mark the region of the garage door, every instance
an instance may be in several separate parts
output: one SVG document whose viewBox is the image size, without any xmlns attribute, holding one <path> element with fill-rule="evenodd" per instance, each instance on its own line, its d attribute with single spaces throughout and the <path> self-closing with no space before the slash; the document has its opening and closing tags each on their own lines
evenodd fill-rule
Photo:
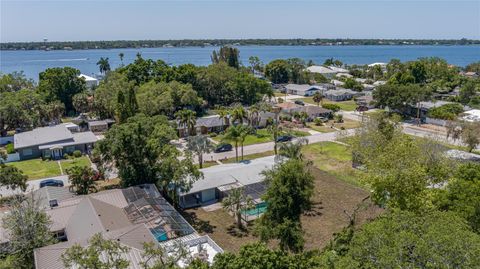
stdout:
<svg viewBox="0 0 480 269">
<path fill-rule="evenodd" d="M 203 203 L 211 201 L 216 199 L 216 191 L 215 189 L 212 189 L 208 190 L 202 191 L 202 201 Z"/>
</svg>

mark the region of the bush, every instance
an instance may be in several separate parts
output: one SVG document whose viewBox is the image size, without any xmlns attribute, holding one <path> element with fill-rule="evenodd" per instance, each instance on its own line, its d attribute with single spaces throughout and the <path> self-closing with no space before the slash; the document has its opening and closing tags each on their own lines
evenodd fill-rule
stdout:
<svg viewBox="0 0 480 269">
<path fill-rule="evenodd" d="M 284 101 L 284 99 L 280 97 L 277 99 L 278 103 L 283 103 Z"/>
<path fill-rule="evenodd" d="M 210 137 L 212 138 L 217 136 L 218 134 L 216 132 L 212 132 L 211 134 L 210 132 Z"/>
<path fill-rule="evenodd" d="M 340 106 L 336 104 L 325 103 L 327 104 L 322 104 L 322 107 L 326 109 L 333 110 L 331 111 L 336 112 L 340 110 Z"/>
<path fill-rule="evenodd" d="M 78 158 L 82 156 L 82 154 L 80 150 L 76 150 L 74 151 L 73 152 L 73 157 Z"/>
<path fill-rule="evenodd" d="M 323 121 L 319 118 L 315 118 L 314 121 L 315 125 L 318 126 L 322 126 L 323 125 Z"/>
<path fill-rule="evenodd" d="M 63 156 L 64 159 L 69 159 L 70 157 L 68 153 L 64 153 Z"/>
<path fill-rule="evenodd" d="M 6 149 L 8 155 L 9 154 L 15 153 L 14 146 L 12 143 L 10 143 L 6 145 Z"/>
<path fill-rule="evenodd" d="M 437 107 L 430 109 L 428 113 L 428 116 L 432 118 L 446 120 L 454 120 L 457 116 L 459 114 L 463 112 L 463 106 L 459 104 L 455 103 L 451 104 L 447 104 Z"/>
</svg>

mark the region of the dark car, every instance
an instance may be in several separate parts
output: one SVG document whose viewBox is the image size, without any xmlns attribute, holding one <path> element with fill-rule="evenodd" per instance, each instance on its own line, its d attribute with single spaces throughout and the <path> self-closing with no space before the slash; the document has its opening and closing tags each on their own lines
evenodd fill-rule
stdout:
<svg viewBox="0 0 480 269">
<path fill-rule="evenodd" d="M 40 182 L 40 188 L 42 188 L 48 186 L 63 187 L 64 185 L 63 181 L 59 180 L 52 179 L 48 179 Z"/>
<path fill-rule="evenodd" d="M 293 136 L 288 135 L 285 135 L 277 137 L 276 142 L 287 142 L 292 140 Z"/>
<path fill-rule="evenodd" d="M 218 146 L 217 147 L 214 151 L 216 153 L 231 151 L 233 148 L 231 144 L 222 144 Z"/>
<path fill-rule="evenodd" d="M 304 106 L 306 104 L 301 100 L 295 100 L 294 103 L 298 105 Z"/>
</svg>

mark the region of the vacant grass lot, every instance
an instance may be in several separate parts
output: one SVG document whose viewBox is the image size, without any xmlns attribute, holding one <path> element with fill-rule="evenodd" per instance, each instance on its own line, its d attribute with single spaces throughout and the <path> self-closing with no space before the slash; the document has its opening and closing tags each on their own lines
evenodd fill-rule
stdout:
<svg viewBox="0 0 480 269">
<path fill-rule="evenodd" d="M 313 201 L 314 205 L 314 209 L 301 217 L 302 225 L 305 231 L 304 237 L 305 241 L 305 248 L 308 250 L 322 248 L 326 246 L 333 237 L 333 234 L 341 231 L 348 223 L 348 219 L 344 211 L 351 214 L 360 202 L 370 194 L 367 191 L 352 185 L 314 167 L 311 171 L 315 178 L 315 185 Z M 248 228 L 248 233 L 244 233 L 240 235 L 233 233 L 234 218 L 222 209 L 208 212 L 200 208 L 185 210 L 183 214 L 186 218 L 199 233 L 203 234 L 207 234 L 226 251 L 237 252 L 243 245 L 255 242 L 259 240 L 253 233 L 253 228 L 251 224 Z M 359 211 L 357 218 L 359 224 L 365 223 L 366 220 L 374 218 L 380 214 L 381 210 L 367 202 L 366 208 Z M 339 153 L 340 158 L 343 154 Z M 272 241 L 271 246 L 275 245 Z"/>
<path fill-rule="evenodd" d="M 57 176 L 61 175 L 60 167 L 56 161 L 44 161 L 41 159 L 31 159 L 33 160 L 28 160 L 8 163 L 7 165 L 10 165 L 18 168 L 27 176 L 29 180 Z M 60 161 L 64 173 L 67 171 L 65 170 L 75 165 L 84 166 L 89 166 L 90 162 L 87 157 L 83 156 L 82 157 L 74 159 Z"/>
<path fill-rule="evenodd" d="M 348 111 L 354 111 L 357 107 L 356 103 L 352 100 L 346 101 L 338 101 L 340 102 L 331 101 L 327 99 L 324 98 L 322 101 L 323 104 L 335 104 L 339 106 L 340 106 L 341 110 Z M 317 103 L 313 101 L 313 97 L 305 97 L 307 98 L 303 98 L 297 99 L 303 101 L 306 103 L 317 105 Z"/>
<path fill-rule="evenodd" d="M 320 143 L 310 144 L 304 147 L 303 151 L 307 159 L 311 160 L 315 167 L 328 173 L 342 180 L 358 187 L 364 187 L 360 180 L 363 175 L 362 172 L 357 169 L 352 168 L 352 158 L 350 149 L 347 146 L 332 142 L 322 142 Z"/>
<path fill-rule="evenodd" d="M 273 137 L 271 133 L 266 129 L 258 129 L 256 133 L 257 134 L 251 134 L 247 136 L 244 142 L 244 146 L 246 146 L 256 144 L 269 142 L 273 141 Z M 296 137 L 308 136 L 310 134 L 309 133 L 297 130 L 292 130 L 288 132 L 286 132 Z M 224 135 L 216 135 L 218 136 L 211 138 L 219 143 L 224 142 L 229 142 L 224 140 Z"/>
<path fill-rule="evenodd" d="M 333 123 L 333 126 L 339 129 L 343 128 L 347 129 L 351 129 L 360 127 L 361 123 L 358 121 L 356 121 L 344 118 L 344 122 L 342 123 L 335 123 L 332 119 L 327 122 L 325 122 L 323 126 L 318 126 L 314 124 L 316 123 L 310 122 L 312 123 L 308 123 L 308 128 L 309 128 L 316 131 L 324 133 L 338 131 L 331 127 Z"/>
</svg>

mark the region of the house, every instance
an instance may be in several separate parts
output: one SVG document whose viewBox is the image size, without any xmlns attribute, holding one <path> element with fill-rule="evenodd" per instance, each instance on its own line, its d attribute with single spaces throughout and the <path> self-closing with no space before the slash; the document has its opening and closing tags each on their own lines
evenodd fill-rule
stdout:
<svg viewBox="0 0 480 269">
<path fill-rule="evenodd" d="M 359 95 L 359 93 L 348 89 L 340 89 L 336 90 L 330 90 L 326 92 L 325 93 L 324 97 L 332 101 L 343 101 L 352 99 L 355 96 Z"/>
<path fill-rule="evenodd" d="M 336 77 L 339 78 L 343 77 L 346 78 L 353 78 L 353 75 L 352 75 L 348 73 L 340 73 L 336 74 Z"/>
<path fill-rule="evenodd" d="M 213 132 L 222 132 L 227 127 L 225 119 L 220 117 L 219 115 L 211 115 L 213 116 L 209 116 L 198 118 L 196 120 L 195 128 L 196 134 L 207 134 Z M 180 126 L 178 120 L 177 123 L 177 129 L 179 133 L 179 137 L 185 137 L 188 135 L 188 131 L 186 127 L 184 126 Z"/>
<path fill-rule="evenodd" d="M 337 73 L 337 77 L 338 75 L 339 74 L 348 74 L 349 72 L 349 70 L 335 66 L 328 66 L 328 68 Z"/>
<path fill-rule="evenodd" d="M 370 68 L 375 66 L 379 66 L 383 69 L 386 69 L 387 65 L 387 63 L 380 62 L 376 62 L 374 63 L 368 64 L 368 68 L 369 66 Z"/>
<path fill-rule="evenodd" d="M 61 256 L 67 249 L 76 244 L 86 248 L 93 235 L 100 234 L 106 239 L 118 241 L 127 251 L 122 254 L 122 258 L 127 259 L 130 263 L 128 268 L 142 268 L 140 263 L 144 261 L 143 243 L 153 243 L 162 247 L 169 253 L 175 250 L 172 246 L 179 243 L 184 245 L 192 257 L 198 257 L 211 263 L 215 255 L 224 252 L 216 243 L 207 236 L 201 236 L 188 223 L 161 195 L 154 184 L 147 184 L 123 189 L 114 189 L 86 195 L 70 197 L 57 197 L 54 203 L 50 202 L 50 206 L 43 209 L 52 221 L 51 230 L 55 234 L 60 235 L 63 242 L 34 249 L 35 269 L 59 269 L 64 268 Z M 187 266 L 187 261 L 180 261 L 178 265 L 183 267 Z"/>
<path fill-rule="evenodd" d="M 109 119 L 105 119 L 107 120 L 99 120 L 89 121 L 87 122 L 88 130 L 89 130 L 94 133 L 102 133 L 107 131 L 115 122 L 116 121 Z"/>
<path fill-rule="evenodd" d="M 283 102 L 285 103 L 280 103 L 276 104 L 276 107 L 281 109 L 281 112 L 286 113 L 292 113 L 299 110 L 302 106 L 296 104 L 291 102 Z"/>
<path fill-rule="evenodd" d="M 480 110 L 478 109 L 473 109 L 465 111 L 461 115 L 461 119 L 465 121 L 472 122 L 480 122 Z"/>
<path fill-rule="evenodd" d="M 464 76 L 470 78 L 478 78 L 480 75 L 476 72 L 466 72 L 461 74 Z"/>
<path fill-rule="evenodd" d="M 90 131 L 84 132 L 73 132 L 67 127 L 71 124 L 62 124 L 53 126 L 37 128 L 30 131 L 14 134 L 14 148 L 19 154 L 21 160 L 42 157 L 56 159 L 62 158 L 64 153 L 72 153 L 75 149 L 87 154 L 93 147 L 94 143 L 99 139 Z"/>
<path fill-rule="evenodd" d="M 375 107 L 372 95 L 367 95 L 363 96 L 357 97 L 356 96 L 355 101 L 358 106 L 360 110 L 366 110 L 371 109 Z"/>
<path fill-rule="evenodd" d="M 315 93 L 319 91 L 323 94 L 324 88 L 319 86 L 313 85 L 313 86 L 306 84 L 288 84 L 285 86 L 287 93 L 295 95 L 306 96 L 311 96 L 315 94 Z"/>
<path fill-rule="evenodd" d="M 344 85 L 345 83 L 342 81 L 337 80 L 333 80 L 331 81 L 334 86 L 339 87 Z"/>
<path fill-rule="evenodd" d="M 88 76 L 84 74 L 81 74 L 77 77 L 84 79 L 86 83 L 86 87 L 90 89 L 97 87 L 99 83 L 98 79 Z"/>
<path fill-rule="evenodd" d="M 264 128 L 262 127 L 266 127 L 269 119 L 276 119 L 276 114 L 272 112 L 264 111 L 260 111 L 258 117 L 259 115 L 259 119 L 258 126 Z"/>
<path fill-rule="evenodd" d="M 276 163 L 275 156 L 270 156 L 252 160 L 247 162 L 234 163 L 230 164 L 223 164 L 201 169 L 204 178 L 194 182 L 191 189 L 188 192 L 180 193 L 179 204 L 182 208 L 188 208 L 200 206 L 216 202 L 228 195 L 228 191 L 234 188 L 245 187 L 245 192 L 255 200 L 259 200 L 266 188 L 263 179 L 262 171 L 273 168 Z"/>
<path fill-rule="evenodd" d="M 322 75 L 326 77 L 327 78 L 331 78 L 340 72 L 338 72 L 331 69 L 327 67 L 323 66 L 320 66 L 314 65 L 306 68 L 306 70 L 312 73 L 317 73 Z"/>
<path fill-rule="evenodd" d="M 328 109 L 323 108 L 319 106 L 313 106 L 310 105 L 300 108 L 299 112 L 305 112 L 308 116 L 308 120 L 311 121 L 318 117 L 327 118 L 331 118 L 333 115 L 333 111 Z"/>
</svg>

